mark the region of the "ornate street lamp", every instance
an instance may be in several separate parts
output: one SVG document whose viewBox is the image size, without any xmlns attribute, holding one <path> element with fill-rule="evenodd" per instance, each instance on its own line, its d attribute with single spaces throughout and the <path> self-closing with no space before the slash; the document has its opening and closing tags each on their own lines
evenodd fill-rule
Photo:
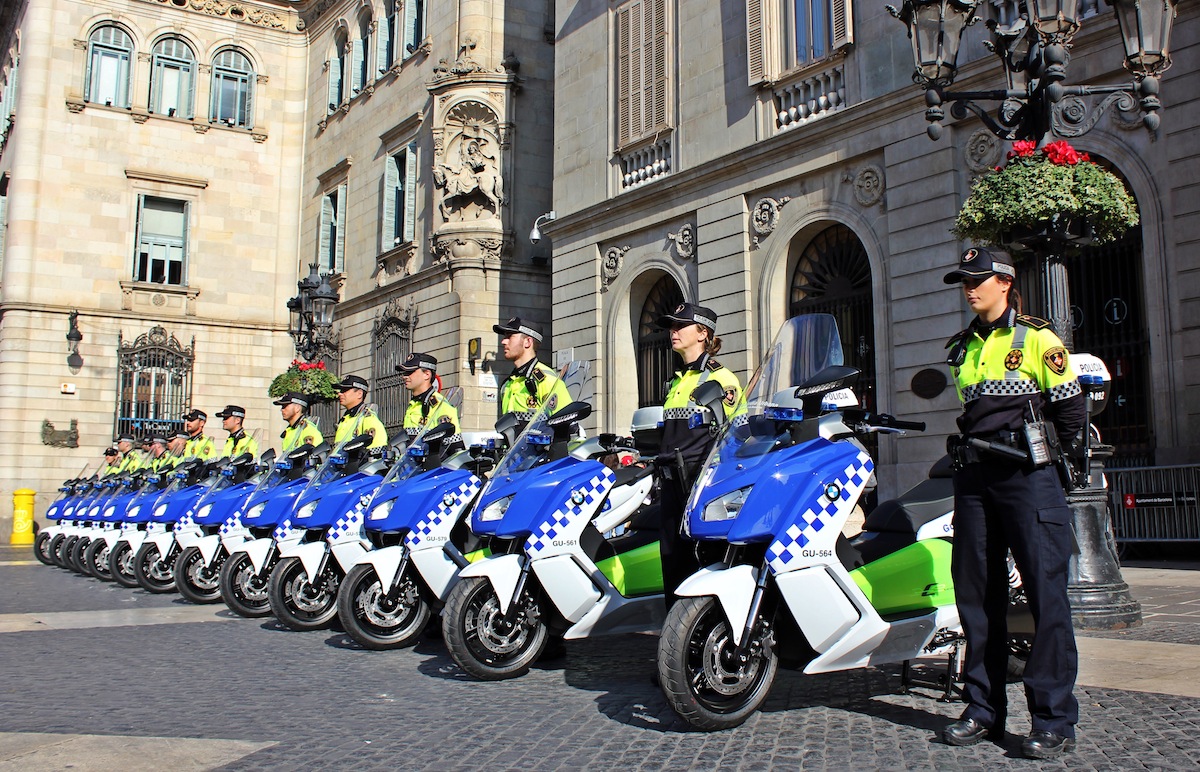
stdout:
<svg viewBox="0 0 1200 772">
<path fill-rule="evenodd" d="M 318 274 L 318 263 L 311 263 L 309 274 L 297 282 L 298 295 L 286 301 L 290 317 L 289 333 L 293 338 L 298 352 L 308 362 L 318 357 L 324 344 L 328 343 L 334 319 L 334 308 L 340 299 L 329 281 L 331 274 Z"/>
</svg>

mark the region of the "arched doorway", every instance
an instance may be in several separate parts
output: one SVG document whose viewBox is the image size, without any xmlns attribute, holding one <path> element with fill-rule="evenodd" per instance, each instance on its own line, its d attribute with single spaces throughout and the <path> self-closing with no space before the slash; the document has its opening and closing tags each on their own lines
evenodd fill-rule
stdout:
<svg viewBox="0 0 1200 772">
<path fill-rule="evenodd" d="M 673 373 L 681 365 L 671 347 L 669 331 L 659 328 L 655 322 L 660 316 L 671 312 L 685 301 L 680 287 L 670 275 L 664 274 L 657 280 L 648 293 L 640 314 L 636 347 L 638 394 L 638 407 L 663 405 Z"/>
<path fill-rule="evenodd" d="M 856 235 L 847 226 L 835 224 L 821 231 L 806 244 L 799 240 L 792 245 L 793 253 L 799 249 L 791 279 L 788 312 L 789 317 L 807 313 L 827 313 L 836 317 L 843 344 L 845 363 L 862 371 L 854 390 L 862 406 L 873 411 L 876 407 L 875 349 L 871 269 L 866 250 Z"/>
</svg>

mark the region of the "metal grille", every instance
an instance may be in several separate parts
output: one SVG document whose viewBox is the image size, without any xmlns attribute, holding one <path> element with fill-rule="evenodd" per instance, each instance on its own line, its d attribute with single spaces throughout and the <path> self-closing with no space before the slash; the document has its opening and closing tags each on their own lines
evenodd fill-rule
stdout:
<svg viewBox="0 0 1200 772">
<path fill-rule="evenodd" d="M 411 304 L 403 307 L 398 299 L 393 299 L 385 307 L 374 323 L 372 339 L 372 401 L 376 406 L 379 417 L 390 437 L 395 437 L 402 430 L 404 414 L 408 403 L 408 396 L 403 384 L 403 377 L 395 370 L 412 350 L 412 334 L 417 319 L 415 309 Z"/>
<path fill-rule="evenodd" d="M 1108 469 L 1105 474 L 1108 480 L 1114 537 L 1118 542 L 1151 542 L 1200 541 L 1200 465 Z"/>
<path fill-rule="evenodd" d="M 116 433 L 130 432 L 139 437 L 153 434 L 167 436 L 183 428 L 182 413 L 190 405 L 193 367 L 195 358 L 195 338 L 186 349 L 161 326 L 155 326 L 127 345 L 119 332 L 118 347 Z"/>
<path fill-rule="evenodd" d="M 678 355 L 672 350 L 669 330 L 660 329 L 655 322 L 660 316 L 674 311 L 685 300 L 682 291 L 672 277 L 664 274 L 651 289 L 643 306 L 640 317 L 637 345 L 637 368 L 639 407 L 658 406 L 664 403 L 674 371 L 681 366 Z"/>
</svg>

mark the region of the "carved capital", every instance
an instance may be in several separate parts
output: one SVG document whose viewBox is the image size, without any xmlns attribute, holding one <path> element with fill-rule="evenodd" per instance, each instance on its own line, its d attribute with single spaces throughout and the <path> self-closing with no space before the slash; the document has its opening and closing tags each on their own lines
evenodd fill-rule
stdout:
<svg viewBox="0 0 1200 772">
<path fill-rule="evenodd" d="M 195 132 L 199 134 L 203 134 L 207 133 L 210 127 L 209 124 L 197 122 L 198 123 L 193 123 L 193 128 Z"/>
<path fill-rule="evenodd" d="M 145 124 L 149 117 L 149 113 L 141 108 L 134 108 L 131 112 L 131 117 L 134 122 L 138 124 Z"/>
<path fill-rule="evenodd" d="M 66 100 L 66 107 L 70 113 L 79 113 L 83 111 L 86 105 L 86 103 L 81 98 L 75 97 L 68 97 Z"/>
<path fill-rule="evenodd" d="M 265 142 L 268 136 L 265 131 L 259 132 L 251 131 L 251 137 L 253 141 L 260 144 Z"/>
</svg>

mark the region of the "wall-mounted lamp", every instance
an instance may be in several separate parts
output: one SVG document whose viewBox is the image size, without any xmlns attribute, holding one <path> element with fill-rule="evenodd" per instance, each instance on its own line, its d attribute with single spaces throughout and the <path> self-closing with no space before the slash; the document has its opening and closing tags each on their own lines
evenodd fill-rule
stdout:
<svg viewBox="0 0 1200 772">
<path fill-rule="evenodd" d="M 536 218 L 533 226 L 529 235 L 529 239 L 532 244 L 537 244 L 541 239 L 542 235 L 539 226 L 547 222 L 555 220 L 557 216 L 556 211 L 552 210 Z"/>
<path fill-rule="evenodd" d="M 477 337 L 468 340 L 468 359 L 470 372 L 473 376 L 476 372 L 476 363 L 479 359 L 481 355 L 482 342 L 481 338 Z"/>
<path fill-rule="evenodd" d="M 73 311 L 68 314 L 69 326 L 68 331 L 65 336 L 68 344 L 68 352 L 67 363 L 69 368 L 72 373 L 78 373 L 82 367 L 83 361 L 82 357 L 79 353 L 79 344 L 83 341 L 83 336 L 77 325 L 78 311 Z"/>
</svg>

